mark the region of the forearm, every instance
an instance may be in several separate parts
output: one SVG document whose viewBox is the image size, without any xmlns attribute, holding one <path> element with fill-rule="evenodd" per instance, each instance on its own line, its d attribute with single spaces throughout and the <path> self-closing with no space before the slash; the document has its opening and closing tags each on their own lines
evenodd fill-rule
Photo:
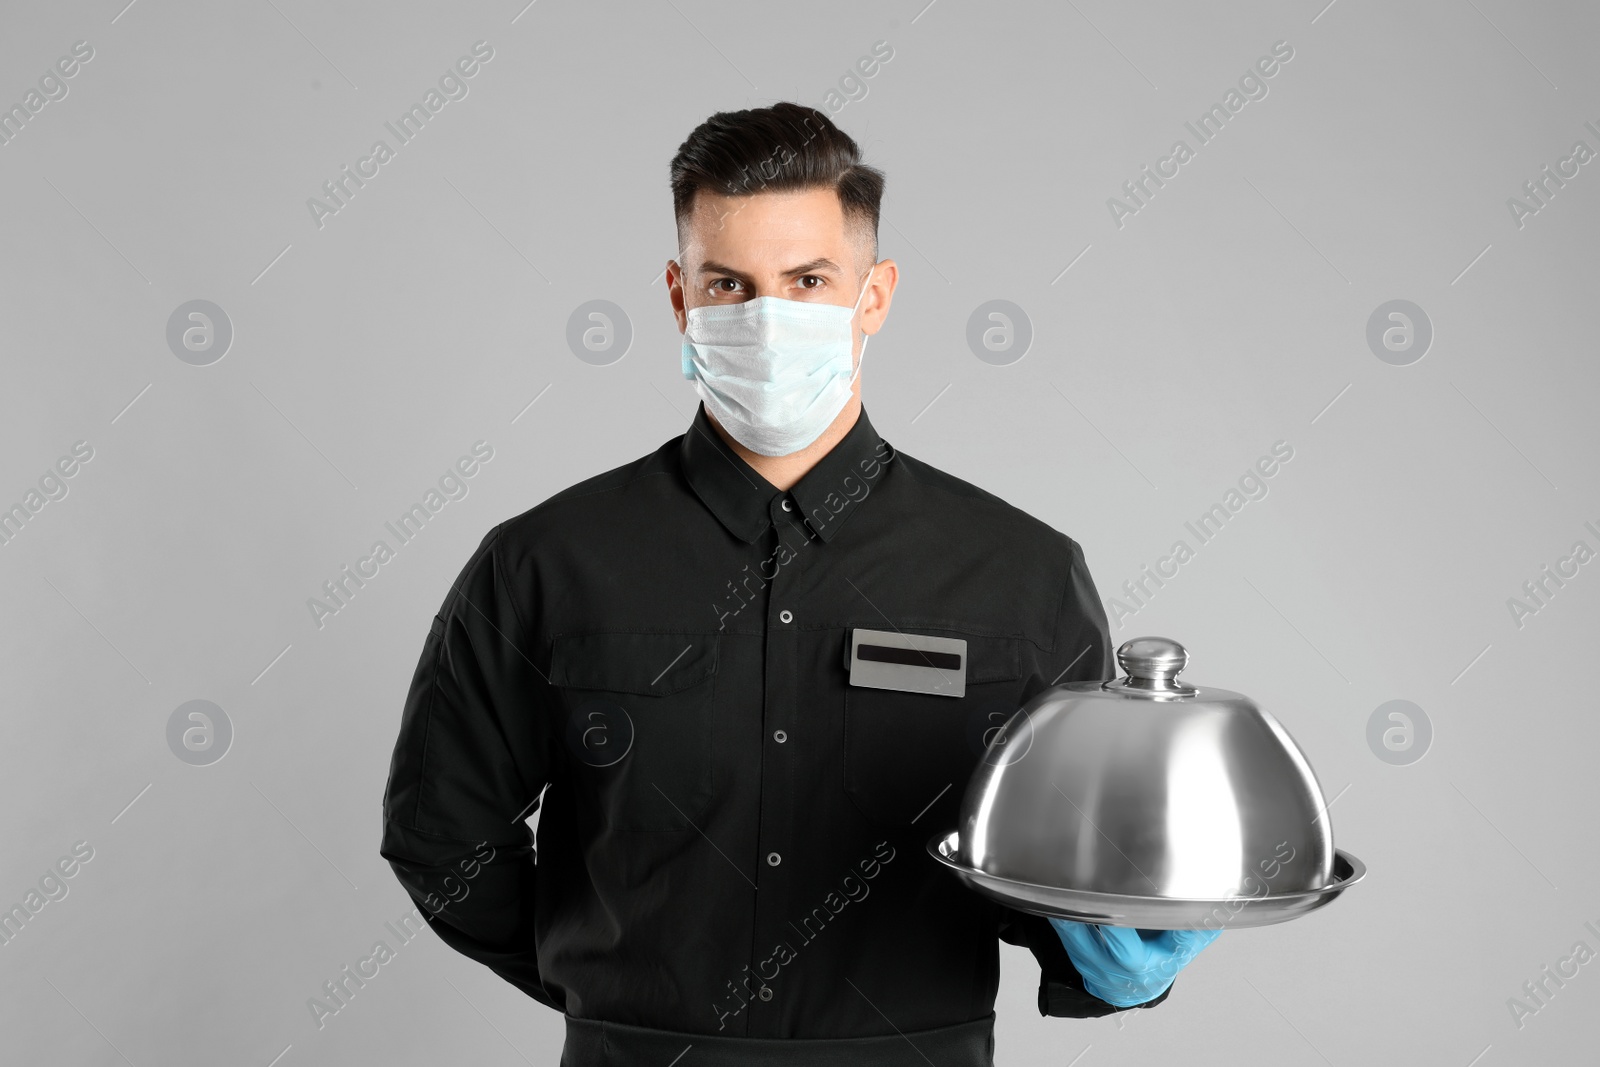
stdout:
<svg viewBox="0 0 1600 1067">
<path fill-rule="evenodd" d="M 487 966 L 535 1000 L 559 1011 L 563 1008 L 543 987 L 537 961 L 535 935 L 535 872 L 532 841 L 496 844 L 462 842 L 423 833 L 392 820 L 385 820 L 381 852 L 435 933 L 452 949 Z"/>
</svg>

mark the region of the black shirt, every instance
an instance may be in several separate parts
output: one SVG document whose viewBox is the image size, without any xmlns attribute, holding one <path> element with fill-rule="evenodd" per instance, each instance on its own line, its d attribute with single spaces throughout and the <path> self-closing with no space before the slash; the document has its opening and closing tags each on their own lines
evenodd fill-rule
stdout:
<svg viewBox="0 0 1600 1067">
<path fill-rule="evenodd" d="M 1047 920 L 1002 908 L 968 890 L 925 853 L 929 838 L 955 827 L 962 792 L 989 732 L 1031 696 L 1053 683 L 1110 677 L 1113 657 L 1104 613 L 1077 543 L 998 498 L 891 448 L 862 413 L 846 437 L 787 493 L 770 485 L 723 443 L 701 409 L 689 431 L 639 460 L 575 485 L 489 532 L 452 587 L 426 638 L 402 717 L 384 801 L 382 853 L 442 940 L 569 1018 L 732 1038 L 856 1038 L 938 1028 L 991 1015 L 998 986 L 998 939 L 1029 947 L 1041 966 L 1040 1012 L 1081 1018 L 1118 1010 L 1087 993 Z M 963 638 L 967 651 L 965 695 L 959 698 L 848 685 L 852 628 Z M 537 848 L 525 821 L 538 809 Z"/>
</svg>

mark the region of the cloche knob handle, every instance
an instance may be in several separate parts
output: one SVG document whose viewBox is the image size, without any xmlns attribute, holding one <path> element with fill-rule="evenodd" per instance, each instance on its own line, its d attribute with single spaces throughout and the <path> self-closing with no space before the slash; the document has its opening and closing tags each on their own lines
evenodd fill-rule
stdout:
<svg viewBox="0 0 1600 1067">
<path fill-rule="evenodd" d="M 1187 665 L 1188 653 L 1179 642 L 1154 635 L 1132 639 L 1121 645 L 1117 652 L 1118 664 L 1127 676 L 1126 685 L 1131 688 L 1173 692 L 1193 691 L 1175 681 L 1177 675 Z"/>
</svg>

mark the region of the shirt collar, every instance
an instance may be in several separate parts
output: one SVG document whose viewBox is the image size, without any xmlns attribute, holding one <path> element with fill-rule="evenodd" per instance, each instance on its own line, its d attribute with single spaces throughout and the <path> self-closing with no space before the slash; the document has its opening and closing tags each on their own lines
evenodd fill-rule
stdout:
<svg viewBox="0 0 1600 1067">
<path fill-rule="evenodd" d="M 883 441 L 871 424 L 864 407 L 847 433 L 786 495 L 764 479 L 727 445 L 710 421 L 702 404 L 681 444 L 681 460 L 686 477 L 696 494 L 731 534 L 749 544 L 757 540 L 768 527 L 774 499 L 788 495 L 810 531 L 827 543 L 869 494 L 870 489 L 894 454 L 892 446 Z"/>
</svg>

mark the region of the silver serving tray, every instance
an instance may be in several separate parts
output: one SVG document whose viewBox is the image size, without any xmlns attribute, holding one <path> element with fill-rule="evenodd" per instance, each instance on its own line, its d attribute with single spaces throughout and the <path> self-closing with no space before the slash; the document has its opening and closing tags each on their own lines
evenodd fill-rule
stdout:
<svg viewBox="0 0 1600 1067">
<path fill-rule="evenodd" d="M 959 861 L 959 830 L 931 838 L 926 850 L 973 891 L 1010 908 L 1038 915 L 1106 925 L 1152 929 L 1210 929 L 1265 926 L 1298 918 L 1331 902 L 1365 875 L 1366 867 L 1356 857 L 1335 848 L 1331 884 L 1320 889 L 1279 894 L 1217 898 L 1176 898 L 1111 894 L 1059 888 L 1011 880 L 968 867 Z"/>
</svg>

